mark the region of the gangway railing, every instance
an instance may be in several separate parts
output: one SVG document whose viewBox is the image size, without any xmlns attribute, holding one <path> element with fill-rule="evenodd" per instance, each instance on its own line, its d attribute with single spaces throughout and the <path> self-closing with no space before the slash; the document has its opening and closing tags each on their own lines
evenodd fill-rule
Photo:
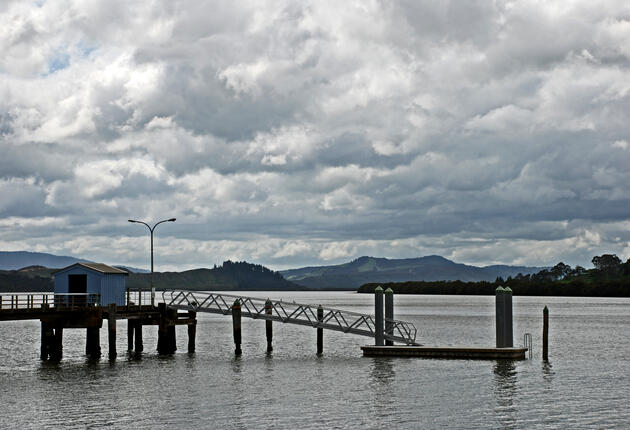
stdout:
<svg viewBox="0 0 630 430">
<path fill-rule="evenodd" d="M 270 300 L 272 311 L 271 315 L 266 313 L 265 304 L 269 300 L 245 296 L 181 290 L 167 290 L 162 293 L 163 301 L 170 307 L 182 310 L 230 315 L 232 311 L 232 306 L 237 299 L 241 302 L 241 316 L 256 319 L 269 320 L 337 331 L 370 337 L 375 337 L 375 325 L 374 316 L 332 308 L 323 307 L 323 317 L 320 321 L 317 316 L 318 306 L 278 300 Z M 416 327 L 412 323 L 396 320 L 387 319 L 386 322 L 391 329 L 391 334 L 385 334 L 384 339 L 409 345 L 417 345 L 415 341 L 417 332 Z"/>
</svg>

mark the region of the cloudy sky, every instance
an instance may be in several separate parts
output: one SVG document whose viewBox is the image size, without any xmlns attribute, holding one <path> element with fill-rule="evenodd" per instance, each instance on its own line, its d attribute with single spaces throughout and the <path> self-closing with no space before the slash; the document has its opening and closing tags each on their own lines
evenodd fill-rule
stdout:
<svg viewBox="0 0 630 430">
<path fill-rule="evenodd" d="M 438 254 L 462 263 L 549 265 L 560 261 L 589 267 L 592 256 L 611 251 L 625 260 L 630 256 L 630 6 L 627 1 L 362 1 L 43 0 L 1 0 L 0 15 L 0 249 L 36 251 L 78 256 L 108 263 L 148 267 L 149 243 L 147 227 L 126 222 L 129 217 L 149 222 L 176 216 L 178 222 L 162 224 L 156 230 L 156 271 L 207 267 L 230 258 L 260 263 L 275 269 L 344 262 L 363 255 L 397 258 Z"/>
</svg>

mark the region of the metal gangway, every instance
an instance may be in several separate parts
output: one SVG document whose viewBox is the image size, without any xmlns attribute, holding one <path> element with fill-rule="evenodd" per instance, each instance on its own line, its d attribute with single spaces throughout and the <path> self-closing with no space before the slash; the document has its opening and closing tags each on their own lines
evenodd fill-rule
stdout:
<svg viewBox="0 0 630 430">
<path fill-rule="evenodd" d="M 375 338 L 375 316 L 330 308 L 277 300 L 263 299 L 244 296 L 195 291 L 175 290 L 167 290 L 162 293 L 163 301 L 170 307 L 182 310 L 228 315 L 232 314 L 232 306 L 237 299 L 240 303 L 242 316 L 256 319 L 269 320 L 337 331 Z M 412 323 L 396 320 L 385 319 L 385 324 L 389 332 L 384 334 L 384 339 L 409 345 L 417 345 L 415 341 L 417 332 L 416 327 Z M 272 312 L 267 314 L 265 306 L 268 300 L 271 305 Z M 318 308 L 323 309 L 323 319 L 318 319 L 317 314 Z"/>
</svg>

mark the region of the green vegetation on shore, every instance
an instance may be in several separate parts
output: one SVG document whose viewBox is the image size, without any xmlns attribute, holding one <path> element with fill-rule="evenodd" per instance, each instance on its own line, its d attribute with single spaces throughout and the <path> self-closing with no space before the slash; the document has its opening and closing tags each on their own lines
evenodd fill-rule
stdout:
<svg viewBox="0 0 630 430">
<path fill-rule="evenodd" d="M 237 290 L 303 290 L 307 288 L 295 284 L 283 278 L 279 272 L 273 271 L 261 265 L 244 262 L 234 262 L 227 260 L 220 266 L 209 269 L 197 269 L 180 272 L 156 272 L 154 281 L 156 289 L 166 289 L 173 288 L 193 290 L 210 290 L 214 291 Z M 53 291 L 53 280 L 52 273 L 57 269 L 52 269 L 41 266 L 31 266 L 18 270 L 0 271 L 0 292 L 36 292 Z M 126 280 L 126 287 L 133 289 L 149 289 L 151 285 L 151 273 L 135 273 L 131 272 Z"/>
<path fill-rule="evenodd" d="M 456 295 L 494 295 L 497 286 L 508 286 L 513 290 L 515 295 L 528 296 L 581 296 L 604 297 L 630 297 L 630 259 L 624 263 L 614 254 L 605 254 L 593 258 L 592 262 L 595 267 L 589 270 L 579 266 L 573 268 L 563 263 L 559 263 L 551 269 L 545 269 L 531 275 L 519 275 L 505 279 L 498 278 L 493 282 L 431 281 L 417 281 L 386 283 L 370 283 L 362 285 L 358 290 L 359 293 L 372 293 L 379 284 L 384 288 L 390 288 L 397 294 L 433 294 Z"/>
</svg>

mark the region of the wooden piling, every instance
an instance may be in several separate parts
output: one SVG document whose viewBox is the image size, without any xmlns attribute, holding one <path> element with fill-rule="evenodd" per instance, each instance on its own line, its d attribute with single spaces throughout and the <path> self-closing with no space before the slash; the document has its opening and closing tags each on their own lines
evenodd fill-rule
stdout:
<svg viewBox="0 0 630 430">
<path fill-rule="evenodd" d="M 109 360 L 115 360 L 117 356 L 116 341 L 116 319 L 117 307 L 115 303 L 113 303 L 108 305 L 108 356 Z"/>
<path fill-rule="evenodd" d="M 46 321 L 41 321 L 41 335 L 40 358 L 45 361 L 49 359 L 53 352 L 52 350 L 54 346 L 54 334 L 53 327 L 51 323 Z"/>
<path fill-rule="evenodd" d="M 383 294 L 383 290 L 381 286 L 377 286 L 374 292 L 375 292 L 375 346 L 384 346 L 384 323 Z"/>
<path fill-rule="evenodd" d="M 542 359 L 546 361 L 548 358 L 548 341 L 549 319 L 549 311 L 546 305 L 543 310 L 543 323 L 542 346 Z"/>
<path fill-rule="evenodd" d="M 272 342 L 273 332 L 273 324 L 272 320 L 266 320 L 265 323 L 266 332 L 267 348 L 267 352 L 272 352 L 273 350 Z M 265 304 L 265 315 L 272 315 L 273 309 L 272 303 L 268 298 Z"/>
<path fill-rule="evenodd" d="M 394 318 L 394 300 L 393 291 L 391 288 L 387 288 L 384 292 L 385 302 L 385 333 L 390 336 L 394 336 L 394 326 L 393 322 L 391 322 Z M 393 346 L 394 342 L 391 340 L 385 340 L 385 346 Z"/>
<path fill-rule="evenodd" d="M 496 335 L 496 347 L 501 348 L 505 347 L 505 299 L 504 301 L 505 290 L 500 285 L 495 291 L 495 313 Z"/>
<path fill-rule="evenodd" d="M 241 307 L 239 299 L 236 299 L 232 307 L 233 331 L 234 340 L 235 346 L 235 355 L 242 355 L 241 344 Z"/>
<path fill-rule="evenodd" d="M 504 347 L 513 347 L 513 307 L 512 302 L 513 294 L 511 289 L 509 286 L 505 288 L 503 297 L 504 299 L 505 325 L 504 335 L 505 342 Z"/>
<path fill-rule="evenodd" d="M 86 330 L 86 355 L 92 360 L 96 360 L 101 357 L 100 334 L 100 327 L 88 327 Z"/>
<path fill-rule="evenodd" d="M 158 354 L 168 354 L 167 337 L 168 337 L 167 332 L 168 326 L 167 322 L 166 307 L 166 303 L 158 303 L 159 319 L 157 348 Z"/>
<path fill-rule="evenodd" d="M 135 320 L 131 318 L 127 320 L 128 348 L 127 352 L 131 352 L 133 351 L 134 341 L 134 336 Z M 127 290 L 128 294 L 129 290 Z"/>
<path fill-rule="evenodd" d="M 49 355 L 50 360 L 57 361 L 61 361 L 63 354 L 63 327 L 59 324 L 54 327 L 54 335 L 51 337 L 52 343 L 51 351 Z"/>
<path fill-rule="evenodd" d="M 138 319 L 139 320 L 136 320 L 134 324 L 135 346 L 135 353 L 139 353 L 143 352 L 143 328 L 142 321 Z"/>
<path fill-rule="evenodd" d="M 189 323 L 187 329 L 188 327 L 188 353 L 195 353 L 196 339 L 196 311 L 189 311 L 188 314 L 189 318 L 194 320 L 194 322 Z"/>
<path fill-rule="evenodd" d="M 319 355 L 323 354 L 323 328 L 318 326 L 317 331 L 317 354 Z M 323 317 L 324 313 L 322 305 L 318 305 L 317 312 L 317 318 L 320 325 L 323 324 Z"/>
<path fill-rule="evenodd" d="M 177 314 L 177 309 L 173 308 L 167 308 L 167 336 L 168 354 L 172 354 L 176 352 L 177 348 L 176 343 L 176 327 L 175 323 L 178 317 Z"/>
</svg>

